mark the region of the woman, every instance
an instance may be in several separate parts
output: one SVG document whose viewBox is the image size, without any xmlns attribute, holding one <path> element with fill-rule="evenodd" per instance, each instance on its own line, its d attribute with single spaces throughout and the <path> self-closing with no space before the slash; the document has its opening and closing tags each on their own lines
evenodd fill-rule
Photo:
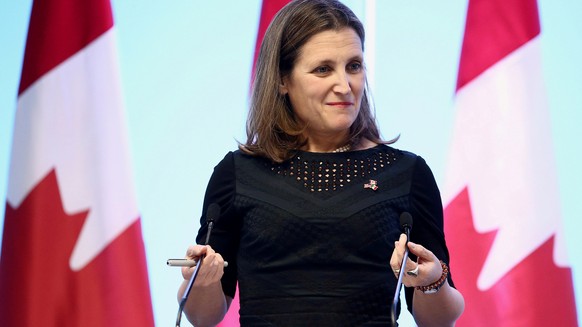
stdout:
<svg viewBox="0 0 582 327">
<path fill-rule="evenodd" d="M 265 34 L 257 64 L 247 128 L 248 140 L 235 152 L 231 152 L 216 166 L 206 192 L 203 216 L 197 242 L 202 245 L 207 232 L 206 212 L 209 205 L 215 203 L 221 207 L 220 217 L 216 220 L 209 246 L 189 246 L 186 257 L 195 260 L 206 255 L 185 307 L 186 316 L 196 326 L 214 326 L 222 320 L 234 295 L 238 281 L 241 303 L 241 326 L 390 326 L 390 309 L 407 237 L 401 233 L 399 219 L 402 212 L 409 212 L 414 218 L 404 282 L 408 307 L 419 326 L 451 326 L 461 313 L 464 306 L 463 297 L 453 286 L 448 269 L 449 258 L 443 234 L 442 208 L 439 192 L 431 172 L 423 159 L 411 153 L 394 149 L 381 140 L 367 96 L 363 54 L 364 32 L 362 24 L 348 8 L 337 1 L 294 0 L 278 13 Z M 182 297 L 194 268 L 182 268 L 184 281 L 177 295 Z"/>
</svg>

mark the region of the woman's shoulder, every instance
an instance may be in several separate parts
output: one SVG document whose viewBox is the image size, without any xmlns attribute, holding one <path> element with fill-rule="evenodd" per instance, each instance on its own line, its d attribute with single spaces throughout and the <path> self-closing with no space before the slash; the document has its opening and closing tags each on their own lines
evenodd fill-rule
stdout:
<svg viewBox="0 0 582 327">
<path fill-rule="evenodd" d="M 262 156 L 248 153 L 240 149 L 236 149 L 238 150 L 229 151 L 223 160 L 228 160 L 233 169 L 243 169 L 247 168 L 267 166 L 274 163 L 270 160 Z"/>
<path fill-rule="evenodd" d="M 390 162 L 399 162 L 401 166 L 409 167 L 415 171 L 429 171 L 431 170 L 428 164 L 424 158 L 420 155 L 414 152 L 394 147 L 390 145 L 384 144 L 380 144 L 373 148 L 382 153 L 382 155 L 388 158 Z"/>
<path fill-rule="evenodd" d="M 421 158 L 420 157 L 420 156 L 413 152 L 395 147 L 391 145 L 385 144 L 379 144 L 374 147 L 371 149 L 376 149 L 380 151 L 394 155 L 400 157 L 405 157 L 411 159 Z"/>
</svg>

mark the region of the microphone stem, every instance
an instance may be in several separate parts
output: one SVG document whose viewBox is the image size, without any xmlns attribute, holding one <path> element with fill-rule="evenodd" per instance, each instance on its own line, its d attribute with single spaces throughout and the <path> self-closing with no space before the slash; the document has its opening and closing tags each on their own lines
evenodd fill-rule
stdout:
<svg viewBox="0 0 582 327">
<path fill-rule="evenodd" d="M 408 245 L 408 241 L 410 237 L 410 228 L 405 227 L 405 232 L 407 237 L 405 245 L 405 250 L 400 268 L 399 274 L 397 282 L 396 289 L 393 300 L 391 311 L 392 326 L 397 326 L 396 319 L 397 306 L 399 301 L 400 293 L 402 285 L 402 281 L 404 276 L 404 272 L 406 267 L 406 263 L 408 259 L 409 253 Z"/>
<path fill-rule="evenodd" d="M 206 237 L 205 241 L 205 245 L 208 245 L 210 236 L 213 228 L 214 223 L 215 222 L 211 220 L 208 224 L 208 228 Z"/>
<path fill-rule="evenodd" d="M 199 269 L 202 264 L 203 260 L 205 256 L 201 256 L 190 279 L 186 289 L 180 301 L 178 315 L 177 317 L 176 326 L 180 326 L 180 323 L 183 310 L 189 294 L 192 288 L 192 286 L 195 280 L 198 273 Z"/>
<path fill-rule="evenodd" d="M 182 313 L 186 302 L 195 280 L 198 274 L 199 269 L 202 265 L 205 255 L 202 255 L 198 261 L 194 271 L 190 279 L 186 289 L 180 301 L 179 306 L 178 315 L 176 321 L 176 326 L 179 327 L 180 325 Z M 208 224 L 208 228 L 205 243 L 207 246 L 209 241 L 210 236 L 214 223 L 211 219 Z"/>
</svg>

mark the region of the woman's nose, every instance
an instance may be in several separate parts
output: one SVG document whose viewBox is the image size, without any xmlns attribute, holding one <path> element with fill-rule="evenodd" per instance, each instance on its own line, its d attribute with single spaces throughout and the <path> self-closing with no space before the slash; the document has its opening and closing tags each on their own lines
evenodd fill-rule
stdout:
<svg viewBox="0 0 582 327">
<path fill-rule="evenodd" d="M 344 73 L 338 73 L 336 77 L 336 81 L 334 86 L 333 89 L 334 92 L 342 94 L 346 94 L 350 92 L 351 90 L 350 82 L 348 74 Z"/>
</svg>

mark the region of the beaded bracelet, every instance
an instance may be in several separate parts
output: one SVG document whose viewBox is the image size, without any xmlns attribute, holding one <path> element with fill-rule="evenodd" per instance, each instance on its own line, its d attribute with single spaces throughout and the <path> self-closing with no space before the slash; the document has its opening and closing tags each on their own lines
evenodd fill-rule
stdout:
<svg viewBox="0 0 582 327">
<path fill-rule="evenodd" d="M 423 292 L 425 294 L 433 294 L 439 291 L 440 289 L 444 284 L 447 279 L 449 271 L 447 264 L 440 260 L 440 261 L 442 268 L 442 274 L 440 278 L 438 280 L 431 284 L 424 286 L 417 286 L 416 289 Z"/>
</svg>

